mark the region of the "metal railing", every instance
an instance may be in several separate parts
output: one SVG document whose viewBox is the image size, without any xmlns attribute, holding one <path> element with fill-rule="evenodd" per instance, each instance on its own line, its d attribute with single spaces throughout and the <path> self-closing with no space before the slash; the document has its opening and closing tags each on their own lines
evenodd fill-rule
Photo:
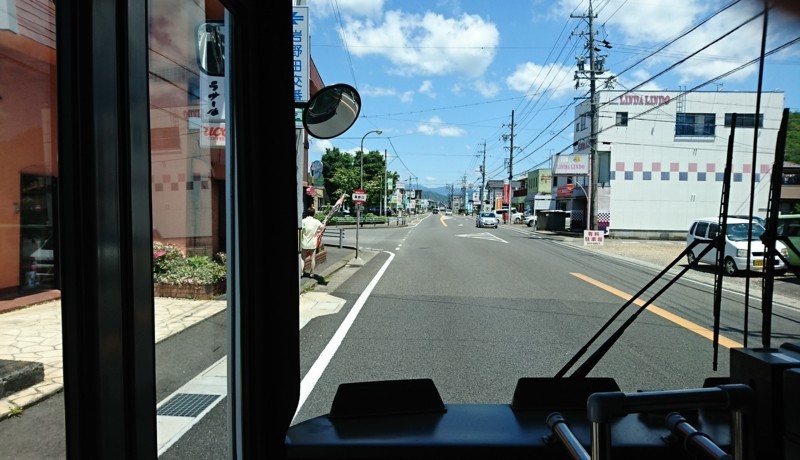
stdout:
<svg viewBox="0 0 800 460">
<path fill-rule="evenodd" d="M 670 411 L 664 420 L 672 434 L 683 446 L 686 452 L 699 459 L 730 459 L 743 460 L 747 458 L 743 422 L 743 414 L 753 407 L 755 396 L 753 390 L 748 386 L 741 384 L 727 384 L 711 388 L 631 393 L 615 392 L 602 392 L 592 394 L 587 401 L 587 417 L 592 424 L 591 431 L 591 452 L 588 452 L 575 436 L 560 413 L 556 412 L 549 414 L 546 421 L 553 434 L 563 445 L 572 459 L 610 460 L 612 451 L 611 440 L 611 423 L 622 416 L 634 413 Z M 731 453 L 725 452 L 707 435 L 697 430 L 686 421 L 675 409 L 724 409 L 730 411 L 732 442 Z"/>
<path fill-rule="evenodd" d="M 326 227 L 323 232 L 323 236 L 332 237 L 338 238 L 338 247 L 341 248 L 343 247 L 343 241 L 345 233 L 345 228 L 336 228 Z"/>
</svg>

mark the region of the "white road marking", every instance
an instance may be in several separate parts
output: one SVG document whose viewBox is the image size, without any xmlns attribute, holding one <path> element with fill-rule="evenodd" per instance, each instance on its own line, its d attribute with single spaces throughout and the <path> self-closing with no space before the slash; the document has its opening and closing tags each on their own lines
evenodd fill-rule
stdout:
<svg viewBox="0 0 800 460">
<path fill-rule="evenodd" d="M 508 244 L 508 242 L 502 239 L 491 233 L 485 232 L 483 233 L 475 233 L 456 235 L 458 237 L 471 238 L 489 240 L 496 241 Z"/>
<path fill-rule="evenodd" d="M 294 417 L 296 417 L 302 407 L 335 354 L 352 325 L 359 314 L 370 294 L 384 274 L 395 256 L 393 253 L 386 251 L 390 256 L 361 294 L 324 349 L 301 381 L 299 402 Z"/>
</svg>

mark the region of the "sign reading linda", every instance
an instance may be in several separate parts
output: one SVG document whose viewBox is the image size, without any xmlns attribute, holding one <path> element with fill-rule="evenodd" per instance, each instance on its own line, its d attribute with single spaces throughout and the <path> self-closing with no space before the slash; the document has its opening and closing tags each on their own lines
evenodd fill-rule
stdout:
<svg viewBox="0 0 800 460">
<path fill-rule="evenodd" d="M 574 154 L 570 155 L 561 155 L 555 156 L 555 164 L 553 174 L 556 175 L 588 175 L 589 173 L 588 156 L 580 154 Z"/>
</svg>

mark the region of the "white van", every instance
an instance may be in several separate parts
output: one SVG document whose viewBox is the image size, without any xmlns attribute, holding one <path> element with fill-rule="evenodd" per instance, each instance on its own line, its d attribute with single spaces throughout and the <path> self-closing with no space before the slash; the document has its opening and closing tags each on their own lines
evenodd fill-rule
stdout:
<svg viewBox="0 0 800 460">
<path fill-rule="evenodd" d="M 722 264 L 726 275 L 733 276 L 746 269 L 755 270 L 763 270 L 765 247 L 759 237 L 765 232 L 764 227 L 755 222 L 751 223 L 749 219 L 733 218 L 728 217 L 724 255 Z M 699 219 L 693 222 L 688 232 L 686 241 L 687 247 L 696 240 L 710 243 L 720 232 L 717 217 Z M 686 255 L 690 264 L 707 247 L 707 243 L 699 243 Z M 716 249 L 711 249 L 699 261 L 710 264 L 716 264 Z M 774 271 L 781 273 L 786 271 L 787 267 L 779 257 L 775 256 Z M 776 249 L 786 256 L 788 252 L 786 247 L 780 242 L 776 242 Z M 752 239 L 750 243 L 751 255 L 747 255 L 749 229 L 752 224 Z"/>
</svg>

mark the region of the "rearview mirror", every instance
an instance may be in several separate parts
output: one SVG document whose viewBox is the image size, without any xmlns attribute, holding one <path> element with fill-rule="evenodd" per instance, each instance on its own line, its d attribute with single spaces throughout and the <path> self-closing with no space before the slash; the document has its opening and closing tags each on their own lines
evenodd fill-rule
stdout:
<svg viewBox="0 0 800 460">
<path fill-rule="evenodd" d="M 200 25 L 197 30 L 198 64 L 201 70 L 208 75 L 213 76 L 224 76 L 224 55 L 225 51 L 224 30 L 224 22 L 208 22 Z"/>
</svg>

